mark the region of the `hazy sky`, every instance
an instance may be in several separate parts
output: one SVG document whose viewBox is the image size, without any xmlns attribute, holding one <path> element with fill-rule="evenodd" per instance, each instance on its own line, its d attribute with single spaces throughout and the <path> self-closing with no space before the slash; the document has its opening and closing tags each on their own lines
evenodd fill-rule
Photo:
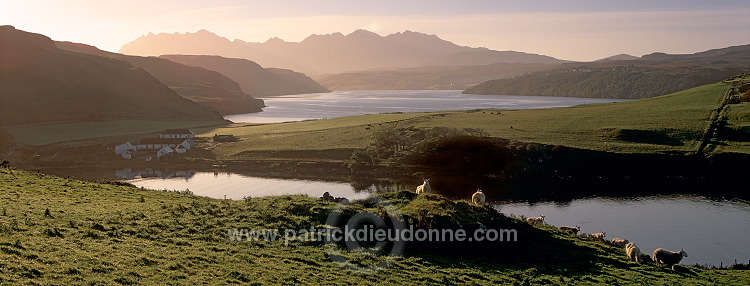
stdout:
<svg viewBox="0 0 750 286">
<path fill-rule="evenodd" d="M 83 0 L 54 1 L 34 0 L 1 0 L 0 25 L 12 25 L 19 29 L 44 34 L 55 40 L 87 43 L 108 51 L 118 51 L 122 45 L 150 32 L 157 33 L 192 32 L 205 29 L 230 39 L 239 39 L 250 42 L 263 42 L 272 37 L 297 42 L 311 34 L 350 33 L 357 29 L 365 29 L 384 35 L 409 30 L 436 35 L 460 45 L 501 50 L 511 50 L 543 54 L 562 59 L 586 61 L 622 53 L 638 56 L 654 52 L 690 53 L 735 45 L 750 44 L 750 0 L 714 0 L 708 1 L 680 0 L 637 0 L 619 1 L 597 0 L 578 1 L 574 0 L 467 0 L 457 1 L 439 0 L 379 1 L 339 0 L 262 1 L 246 0 L 167 0 L 93 1 Z"/>
</svg>

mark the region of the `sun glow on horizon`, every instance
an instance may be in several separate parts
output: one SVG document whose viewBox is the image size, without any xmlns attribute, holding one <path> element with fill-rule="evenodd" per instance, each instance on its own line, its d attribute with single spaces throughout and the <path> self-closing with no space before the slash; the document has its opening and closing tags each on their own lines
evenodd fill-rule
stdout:
<svg viewBox="0 0 750 286">
<path fill-rule="evenodd" d="M 65 2 L 33 0 L 29 1 L 12 1 L 0 14 L 3 23 L 27 31 L 46 35 L 55 40 L 86 43 L 115 53 L 125 44 L 149 33 L 195 32 L 204 29 L 231 40 L 237 39 L 248 42 L 263 42 L 274 37 L 289 42 L 298 42 L 313 34 L 350 33 L 355 30 L 362 29 L 384 35 L 410 30 L 434 35 L 462 46 L 481 47 L 497 50 L 512 50 L 546 55 L 567 60 L 588 61 L 623 53 L 639 56 L 655 52 L 678 53 L 692 53 L 710 49 L 750 43 L 750 4 L 741 9 L 722 9 L 710 10 L 686 7 L 668 9 L 609 11 L 572 11 L 539 7 L 540 12 L 523 10 L 509 4 L 505 6 L 482 2 L 480 6 L 504 7 L 482 11 L 463 5 L 439 1 L 422 13 L 417 4 L 410 4 L 405 7 L 386 1 L 380 6 L 368 5 L 369 11 L 351 4 L 335 7 L 331 3 L 305 11 L 306 2 L 288 2 L 272 4 L 264 1 L 234 1 L 230 0 L 211 2 L 194 1 L 114 2 L 103 3 L 78 0 Z"/>
</svg>

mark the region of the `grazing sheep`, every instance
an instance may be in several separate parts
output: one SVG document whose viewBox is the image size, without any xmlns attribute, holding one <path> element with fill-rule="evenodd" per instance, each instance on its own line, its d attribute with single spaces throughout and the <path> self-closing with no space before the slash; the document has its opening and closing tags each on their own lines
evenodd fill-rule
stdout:
<svg viewBox="0 0 750 286">
<path fill-rule="evenodd" d="M 666 264 L 667 266 L 671 266 L 672 270 L 675 270 L 675 265 L 681 261 L 683 257 L 688 257 L 687 253 L 682 249 L 678 252 L 671 251 L 659 248 L 653 252 L 653 260 L 657 266 L 660 264 Z"/>
<path fill-rule="evenodd" d="M 626 253 L 627 256 L 630 261 L 635 261 L 636 263 L 640 263 L 642 254 L 640 250 L 634 243 L 630 242 L 628 243 L 627 243 L 625 247 Z"/>
<path fill-rule="evenodd" d="M 603 240 L 606 234 L 605 232 L 601 232 L 599 233 L 591 234 L 590 237 L 597 239 Z"/>
<path fill-rule="evenodd" d="M 575 225 L 577 226 L 574 227 L 564 226 L 559 227 L 559 229 L 564 230 L 562 231 L 567 231 L 575 235 L 577 235 L 580 230 L 580 226 Z"/>
<path fill-rule="evenodd" d="M 325 201 L 329 201 L 333 202 L 335 198 L 328 193 L 330 192 L 325 192 L 321 198 L 320 196 L 320 199 Z"/>
<path fill-rule="evenodd" d="M 431 193 L 432 191 L 432 190 L 429 184 L 429 179 L 423 179 L 424 183 L 416 188 L 416 194 L 427 193 Z"/>
<path fill-rule="evenodd" d="M 540 217 L 532 217 L 525 219 L 531 224 L 535 224 L 544 225 L 544 220 L 545 216 L 543 215 L 538 216 Z"/>
<path fill-rule="evenodd" d="M 483 190 L 477 190 L 472 196 L 472 201 L 474 204 L 481 205 L 485 203 L 485 194 L 481 191 Z"/>
<path fill-rule="evenodd" d="M 613 238 L 611 241 L 611 243 L 612 245 L 617 246 L 621 248 L 625 248 L 628 243 L 631 243 L 626 239 Z"/>
</svg>

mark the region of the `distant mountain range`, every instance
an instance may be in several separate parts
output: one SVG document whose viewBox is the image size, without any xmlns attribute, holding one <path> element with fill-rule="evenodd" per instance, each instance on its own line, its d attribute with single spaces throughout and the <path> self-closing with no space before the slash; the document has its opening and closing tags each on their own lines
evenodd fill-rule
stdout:
<svg viewBox="0 0 750 286">
<path fill-rule="evenodd" d="M 0 26 L 0 126 L 76 121 L 116 119 L 168 119 L 223 120 L 222 116 L 215 111 L 182 97 L 145 70 L 120 59 L 72 52 L 57 48 L 52 40 L 45 36 L 18 30 L 11 26 Z"/>
<path fill-rule="evenodd" d="M 671 93 L 702 85 L 720 81 L 741 73 L 750 72 L 750 45 L 742 45 L 692 54 L 678 55 L 655 53 L 634 59 L 629 56 L 616 56 L 612 59 L 586 63 L 570 63 L 546 70 L 511 78 L 491 80 L 465 90 L 464 93 L 475 94 L 559 96 L 578 97 L 619 98 L 635 99 L 652 97 Z"/>
<path fill-rule="evenodd" d="M 232 41 L 205 30 L 201 30 L 195 33 L 153 34 L 143 36 L 123 46 L 119 53 L 146 56 L 156 56 L 168 54 L 197 55 L 216 55 L 227 57 L 249 59 L 263 66 L 290 69 L 308 74 L 331 74 L 367 70 L 377 68 L 410 68 L 432 66 L 449 66 L 482 65 L 501 63 L 557 64 L 567 62 L 547 56 L 511 51 L 495 51 L 484 48 L 475 48 L 460 46 L 432 35 L 409 31 L 383 36 L 364 30 L 357 30 L 347 36 L 340 33 L 321 35 L 312 35 L 300 42 L 288 42 L 275 38 L 262 43 L 254 43 L 238 40 Z"/>
<path fill-rule="evenodd" d="M 153 57 L 130 56 L 103 51 L 95 47 L 83 44 L 64 42 L 55 42 L 56 46 L 61 49 L 73 52 L 96 55 L 123 60 L 137 67 L 142 68 L 182 96 L 200 104 L 211 108 L 224 115 L 257 112 L 261 111 L 264 106 L 263 101 L 244 93 L 238 83 L 218 72 L 197 67 L 188 66 L 164 59 Z"/>
<path fill-rule="evenodd" d="M 463 90 L 489 80 L 518 76 L 527 73 L 552 68 L 557 64 L 529 63 L 495 63 L 497 64 L 481 65 L 437 66 L 406 68 L 384 68 L 336 74 L 317 75 L 313 78 L 322 85 L 334 90 Z"/>
<path fill-rule="evenodd" d="M 160 58 L 190 66 L 199 67 L 218 72 L 237 82 L 243 90 L 248 91 L 256 97 L 264 97 L 271 96 L 330 92 L 330 91 L 302 73 L 295 72 L 291 70 L 272 68 L 264 68 L 252 61 L 244 59 L 228 58 L 217 56 L 193 55 L 162 55 Z"/>
</svg>

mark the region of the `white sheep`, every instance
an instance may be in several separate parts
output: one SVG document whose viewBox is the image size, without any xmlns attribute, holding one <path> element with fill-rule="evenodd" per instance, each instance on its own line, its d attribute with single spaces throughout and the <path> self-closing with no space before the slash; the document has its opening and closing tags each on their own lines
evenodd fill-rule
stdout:
<svg viewBox="0 0 750 286">
<path fill-rule="evenodd" d="M 575 225 L 577 226 L 574 227 L 564 226 L 559 227 L 559 229 L 564 230 L 562 231 L 567 231 L 575 235 L 577 235 L 580 230 L 580 226 Z"/>
<path fill-rule="evenodd" d="M 427 193 L 431 193 L 432 191 L 432 190 L 429 184 L 429 179 L 423 179 L 424 183 L 416 188 L 416 194 Z"/>
<path fill-rule="evenodd" d="M 625 248 L 628 243 L 631 243 L 626 239 L 613 238 L 611 241 L 611 243 L 612 245 L 617 246 L 621 248 Z"/>
<path fill-rule="evenodd" d="M 667 266 L 671 266 L 672 270 L 675 270 L 675 265 L 681 261 L 683 257 L 688 257 L 687 253 L 682 249 L 678 252 L 671 251 L 659 248 L 653 252 L 653 259 L 656 265 L 662 264 L 666 264 Z"/>
<path fill-rule="evenodd" d="M 474 204 L 481 205 L 485 203 L 485 194 L 481 191 L 483 190 L 477 190 L 472 196 L 472 201 Z"/>
<path fill-rule="evenodd" d="M 627 256 L 630 261 L 635 261 L 636 263 L 640 263 L 640 258 L 642 254 L 640 250 L 634 243 L 630 242 L 628 243 L 627 243 L 625 247 L 626 253 Z"/>
<path fill-rule="evenodd" d="M 606 234 L 605 232 L 601 232 L 599 233 L 595 233 L 590 235 L 591 238 L 603 240 Z"/>
<path fill-rule="evenodd" d="M 538 216 L 540 217 L 532 217 L 525 219 L 531 224 L 535 224 L 544 225 L 544 220 L 545 216 L 543 215 Z"/>
</svg>

